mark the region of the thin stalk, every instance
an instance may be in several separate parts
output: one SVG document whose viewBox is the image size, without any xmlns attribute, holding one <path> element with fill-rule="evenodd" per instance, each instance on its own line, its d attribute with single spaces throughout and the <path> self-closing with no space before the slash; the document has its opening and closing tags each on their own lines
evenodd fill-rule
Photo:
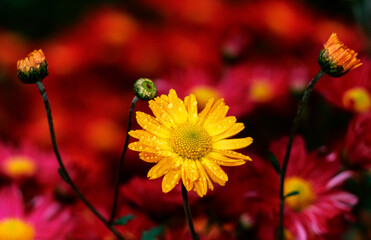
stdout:
<svg viewBox="0 0 371 240">
<path fill-rule="evenodd" d="M 318 80 L 326 73 L 320 70 L 311 81 L 308 85 L 303 95 L 299 106 L 290 132 L 289 141 L 287 145 L 283 163 L 280 174 L 280 189 L 279 196 L 280 200 L 279 217 L 279 221 L 278 236 L 279 240 L 284 240 L 284 225 L 283 227 L 284 219 L 284 203 L 285 199 L 284 192 L 284 182 L 287 168 L 294 137 L 296 133 L 299 126 L 300 119 L 302 115 L 303 110 L 308 101 L 313 89 Z"/>
<path fill-rule="evenodd" d="M 109 222 L 110 226 L 113 223 L 116 211 L 117 205 L 118 193 L 120 181 L 120 174 L 121 170 L 124 160 L 128 146 L 129 140 L 129 130 L 130 132 L 132 122 L 132 118 L 135 106 L 138 100 L 138 96 L 135 96 L 132 101 L 129 113 L 128 121 L 128 125 L 126 135 L 126 137 L 122 153 L 120 159 L 120 160 L 118 168 L 118 172 L 115 185 L 115 189 L 113 201 L 111 214 L 108 222 Z"/>
<path fill-rule="evenodd" d="M 187 221 L 188 226 L 193 240 L 199 240 L 199 236 L 198 235 L 195 231 L 191 214 L 189 205 L 188 196 L 188 192 L 185 187 L 182 181 L 182 194 L 183 204 L 185 212 L 185 214 Z"/>
<path fill-rule="evenodd" d="M 79 189 L 75 184 L 71 178 L 63 162 L 58 149 L 55 134 L 50 104 L 47 95 L 46 91 L 42 82 L 37 80 L 36 84 L 39 90 L 43 100 L 47 116 L 52 145 L 53 145 L 53 149 L 60 167 L 61 175 L 62 173 L 64 179 L 71 187 L 77 195 L 92 212 L 96 215 L 119 240 L 124 240 L 123 236 L 111 225 L 108 222 L 84 196 Z"/>
</svg>

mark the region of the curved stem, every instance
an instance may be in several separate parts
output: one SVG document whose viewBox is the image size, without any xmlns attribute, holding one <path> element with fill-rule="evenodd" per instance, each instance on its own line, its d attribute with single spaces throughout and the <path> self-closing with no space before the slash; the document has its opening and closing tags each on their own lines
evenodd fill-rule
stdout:
<svg viewBox="0 0 371 240">
<path fill-rule="evenodd" d="M 187 221 L 188 226 L 193 240 L 199 240 L 199 236 L 198 235 L 195 231 L 191 214 L 188 199 L 188 192 L 185 187 L 182 181 L 182 195 L 184 210 L 185 210 L 185 214 Z"/>
<path fill-rule="evenodd" d="M 290 132 L 289 141 L 287 145 L 283 163 L 280 174 L 280 190 L 279 194 L 280 200 L 279 217 L 279 221 L 278 236 L 279 240 L 284 240 L 284 225 L 283 227 L 284 219 L 284 203 L 285 199 L 284 192 L 284 182 L 287 168 L 294 137 L 296 133 L 299 126 L 299 122 L 304 108 L 307 103 L 310 96 L 315 85 L 318 81 L 325 73 L 321 69 L 311 81 L 308 85 L 303 95 L 296 115 Z"/>
<path fill-rule="evenodd" d="M 117 231 L 117 229 L 110 225 L 108 222 L 84 196 L 75 184 L 68 173 L 63 162 L 58 149 L 55 134 L 54 127 L 52 117 L 50 104 L 43 84 L 41 81 L 37 81 L 36 84 L 39 90 L 43 100 L 47 116 L 52 145 L 53 145 L 53 149 L 60 167 L 60 172 L 65 181 L 68 183 L 77 195 L 84 203 L 109 229 L 119 240 L 124 240 L 123 236 Z"/>
<path fill-rule="evenodd" d="M 128 146 L 129 140 L 129 132 L 131 128 L 132 120 L 132 118 L 135 106 L 138 100 L 138 96 L 135 96 L 132 101 L 129 113 L 128 122 L 127 132 L 126 133 L 126 137 L 123 149 L 118 168 L 118 172 L 115 185 L 115 189 L 113 201 L 111 214 L 109 220 L 109 224 L 112 224 L 115 216 L 117 205 L 118 194 L 120 179 L 120 173 L 124 160 Z"/>
</svg>

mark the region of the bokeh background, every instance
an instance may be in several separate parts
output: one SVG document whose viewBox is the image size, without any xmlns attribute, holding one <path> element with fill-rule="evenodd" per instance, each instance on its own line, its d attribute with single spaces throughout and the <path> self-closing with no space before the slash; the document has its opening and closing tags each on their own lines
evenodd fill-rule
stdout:
<svg viewBox="0 0 371 240">
<path fill-rule="evenodd" d="M 317 176 L 335 175 L 349 173 L 337 186 L 336 191 L 357 199 L 346 206 L 331 201 L 327 207 L 338 206 L 336 213 L 321 213 L 326 222 L 321 225 L 321 234 L 315 231 L 314 221 L 299 214 L 285 224 L 288 232 L 287 239 L 371 239 L 371 100 L 370 44 L 371 34 L 371 2 L 367 0 L 186 0 L 133 0 L 115 1 L 88 0 L 74 1 L 20 0 L 14 1 L 0 0 L 0 205 L 9 207 L 0 214 L 0 226 L 7 219 L 17 217 L 33 229 L 34 237 L 21 227 L 24 240 L 33 239 L 114 239 L 111 234 L 76 197 L 59 176 L 57 163 L 52 151 L 46 118 L 41 98 L 35 86 L 22 84 L 16 77 L 16 62 L 35 49 L 43 49 L 49 65 L 49 75 L 44 81 L 51 104 L 60 151 L 74 180 L 88 198 L 105 215 L 110 213 L 114 182 L 127 128 L 129 107 L 134 96 L 132 86 L 136 79 L 146 77 L 155 81 L 160 94 L 166 94 L 173 87 L 181 98 L 194 92 L 201 110 L 210 97 L 223 98 L 230 108 L 229 115 L 234 115 L 247 126 L 240 136 L 251 136 L 255 142 L 243 152 L 252 156 L 253 161 L 237 168 L 224 168 L 231 176 L 225 187 L 218 187 L 202 199 L 190 192 L 191 208 L 197 229 L 203 239 L 275 239 L 274 231 L 277 226 L 278 188 L 277 176 L 269 162 L 268 152 L 284 142 L 296 112 L 297 104 L 306 85 L 319 70 L 317 62 L 318 53 L 333 31 L 348 46 L 358 52 L 363 65 L 337 80 L 326 75 L 316 87 L 300 126 L 296 147 L 304 156 L 302 161 L 326 162 L 325 167 L 314 170 Z M 179 187 L 167 194 L 161 193 L 161 180 L 146 180 L 146 174 L 153 164 L 142 162 L 136 152 L 128 151 L 121 174 L 118 216 L 135 216 L 126 225 L 118 227 L 126 239 L 189 239 Z M 138 102 L 136 109 L 150 113 L 147 102 Z M 310 164 L 305 162 L 304 167 L 292 170 L 294 175 L 300 176 Z M 295 218 L 305 226 L 305 230 L 298 230 Z M 12 230 L 0 227 L 0 237 Z M 292 166 L 302 166 L 292 159 Z M 133 130 L 140 128 L 134 120 Z"/>
</svg>

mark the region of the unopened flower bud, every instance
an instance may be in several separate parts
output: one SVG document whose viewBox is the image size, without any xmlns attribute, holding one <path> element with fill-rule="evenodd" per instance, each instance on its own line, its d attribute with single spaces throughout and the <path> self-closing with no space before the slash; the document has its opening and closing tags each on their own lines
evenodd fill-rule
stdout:
<svg viewBox="0 0 371 240">
<path fill-rule="evenodd" d="M 34 52 L 29 53 L 27 57 L 25 59 L 17 61 L 17 74 L 20 80 L 24 83 L 35 83 L 38 81 L 42 81 L 48 74 L 48 65 L 45 57 L 44 54 L 41 49 L 37 50 L 32 51 Z"/>
<path fill-rule="evenodd" d="M 148 101 L 154 99 L 157 95 L 157 88 L 153 81 L 147 78 L 139 78 L 135 83 L 133 89 L 135 93 L 136 96 L 140 99 L 144 101 Z"/>
<path fill-rule="evenodd" d="M 359 59 L 356 58 L 357 54 L 354 50 L 351 50 L 340 41 L 338 39 L 336 33 L 333 33 L 328 40 L 324 45 L 324 47 L 321 51 L 318 58 L 318 62 L 323 71 L 327 74 L 333 77 L 339 77 L 345 74 L 350 70 L 352 70 L 362 65 Z"/>
</svg>

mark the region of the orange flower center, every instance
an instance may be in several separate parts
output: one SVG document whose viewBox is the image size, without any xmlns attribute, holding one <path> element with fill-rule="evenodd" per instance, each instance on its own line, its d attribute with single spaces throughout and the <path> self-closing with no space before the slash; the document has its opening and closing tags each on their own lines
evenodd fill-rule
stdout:
<svg viewBox="0 0 371 240">
<path fill-rule="evenodd" d="M 252 81 L 249 92 L 249 98 L 254 101 L 256 102 L 263 103 L 269 101 L 273 96 L 273 91 L 272 87 L 270 83 L 266 81 L 257 80 L 253 82 Z"/>
<path fill-rule="evenodd" d="M 36 170 L 36 166 L 32 159 L 22 156 L 13 156 L 15 157 L 11 157 L 5 161 L 5 165 L 4 168 L 6 173 L 10 176 L 14 178 L 20 177 L 23 176 L 31 176 L 35 174 Z"/>
<path fill-rule="evenodd" d="M 180 156 L 186 158 L 195 160 L 199 159 L 203 156 L 210 151 L 212 145 L 211 138 L 207 132 L 204 128 L 198 125 L 186 122 L 180 125 L 174 130 L 170 139 L 170 142 L 175 152 Z"/>
<path fill-rule="evenodd" d="M 367 90 L 361 87 L 356 87 L 348 90 L 344 93 L 343 98 L 343 104 L 346 108 L 351 109 L 357 112 L 363 112 L 367 111 L 371 109 L 371 99 L 370 95 Z"/>
<path fill-rule="evenodd" d="M 13 218 L 10 218 L 0 221 L 0 239 L 3 240 L 33 240 L 34 238 L 34 230 L 32 226 L 21 220 Z"/>
<path fill-rule="evenodd" d="M 313 190 L 312 185 L 307 181 L 301 178 L 297 177 L 290 177 L 285 180 L 284 187 L 284 193 L 285 195 L 289 193 L 295 191 L 296 191 L 300 192 L 296 195 L 287 197 L 285 201 L 286 205 L 287 205 L 292 209 L 299 212 L 303 210 L 309 206 L 314 202 L 316 197 Z"/>
</svg>

